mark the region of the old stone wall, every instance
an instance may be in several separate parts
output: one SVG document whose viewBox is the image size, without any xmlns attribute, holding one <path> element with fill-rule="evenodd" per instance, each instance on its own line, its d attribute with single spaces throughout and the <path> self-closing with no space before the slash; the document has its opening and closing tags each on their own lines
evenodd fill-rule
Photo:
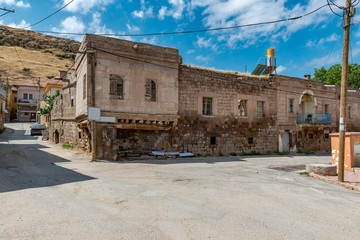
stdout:
<svg viewBox="0 0 360 240">
<path fill-rule="evenodd" d="M 76 109 L 76 88 L 72 87 L 68 87 L 70 88 L 63 89 L 62 93 L 56 98 L 54 102 L 53 109 L 51 112 L 51 123 L 49 129 L 49 138 L 52 142 L 72 145 L 72 146 L 81 148 L 86 151 L 90 151 L 90 144 L 89 129 L 87 125 L 82 126 L 77 122 L 75 117 Z"/>
<path fill-rule="evenodd" d="M 179 75 L 179 113 L 180 117 L 177 128 L 174 144 L 181 151 L 187 151 L 200 154 L 217 154 L 221 153 L 226 154 L 235 153 L 239 154 L 252 151 L 264 153 L 277 151 L 277 134 L 276 121 L 277 105 L 276 90 L 268 88 L 271 84 L 272 80 L 262 77 L 253 77 L 212 70 L 203 69 L 181 65 Z M 202 102 L 204 97 L 208 97 L 212 98 L 213 104 L 213 114 L 209 116 L 202 115 Z M 247 100 L 247 116 L 239 116 L 239 100 Z M 264 116 L 260 118 L 257 114 L 257 102 L 264 102 Z"/>
<path fill-rule="evenodd" d="M 288 131 L 291 135 L 290 150 L 292 152 L 302 151 L 307 152 L 312 152 L 325 151 L 330 152 L 331 148 L 331 144 L 329 134 L 331 133 L 338 132 L 339 124 L 340 90 L 341 88 L 310 80 L 279 75 L 276 75 L 274 87 L 277 87 L 277 100 L 278 104 L 277 119 L 277 123 L 279 131 L 279 151 L 283 151 L 283 146 L 281 146 L 281 139 L 284 131 Z M 347 118 L 345 119 L 347 131 L 360 131 L 360 116 L 359 107 L 360 97 L 358 93 L 348 92 L 347 114 Z M 325 124 L 316 124 L 312 123 L 306 124 L 297 122 L 297 114 L 308 114 L 306 113 L 325 114 L 330 114 L 330 122 Z M 302 100 L 304 95 L 311 96 L 313 104 L 312 109 L 304 109 Z M 293 102 L 293 108 L 291 113 L 290 106 L 290 102 L 291 98 Z"/>
</svg>

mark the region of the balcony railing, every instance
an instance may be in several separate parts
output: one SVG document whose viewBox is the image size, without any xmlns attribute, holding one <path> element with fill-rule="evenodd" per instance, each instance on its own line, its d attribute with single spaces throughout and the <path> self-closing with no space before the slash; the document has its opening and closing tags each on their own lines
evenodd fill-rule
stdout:
<svg viewBox="0 0 360 240">
<path fill-rule="evenodd" d="M 316 113 L 314 114 L 297 114 L 297 123 L 300 124 L 331 124 L 331 115 L 329 114 Z"/>
</svg>

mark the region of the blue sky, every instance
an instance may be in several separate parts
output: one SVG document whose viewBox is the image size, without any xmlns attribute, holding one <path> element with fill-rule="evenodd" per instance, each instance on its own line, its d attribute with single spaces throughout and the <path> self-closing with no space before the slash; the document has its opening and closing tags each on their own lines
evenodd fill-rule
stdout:
<svg viewBox="0 0 360 240">
<path fill-rule="evenodd" d="M 183 58 L 184 63 L 213 68 L 241 72 L 245 72 L 245 67 L 249 73 L 254 69 L 260 57 L 264 57 L 268 48 L 275 48 L 275 52 L 279 74 L 301 77 L 305 74 L 313 74 L 314 68 L 323 66 L 327 67 L 341 62 L 343 34 L 341 23 L 342 19 L 331 12 L 327 6 L 314 14 L 302 18 L 298 20 L 274 24 L 204 33 L 146 37 L 125 37 L 129 40 L 177 48 Z M 67 8 L 43 22 L 30 29 L 35 30 L 57 31 L 57 32 L 134 34 L 143 33 L 181 31 L 233 26 L 251 23 L 276 20 L 303 15 L 327 3 L 327 0 L 287 0 L 151 0 L 75 0 Z M 22 28 L 38 21 L 52 13 L 71 0 L 0 0 L 0 6 L 15 10 L 15 14 L 9 14 L 0 18 L 0 24 L 8 25 L 13 27 Z M 360 34 L 358 25 L 353 25 L 351 33 L 351 50 L 350 63 L 358 63 L 360 56 Z M 67 35 L 61 36 L 81 41 L 82 37 Z M 360 12 L 354 19 L 355 23 L 360 22 Z M 345 5 L 345 0 L 337 0 L 338 5 Z"/>
</svg>

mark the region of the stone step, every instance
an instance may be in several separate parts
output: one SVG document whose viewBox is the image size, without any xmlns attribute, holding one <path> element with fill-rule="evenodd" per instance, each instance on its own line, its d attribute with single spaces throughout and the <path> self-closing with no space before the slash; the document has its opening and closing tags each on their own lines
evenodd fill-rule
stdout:
<svg viewBox="0 0 360 240">
<path fill-rule="evenodd" d="M 313 172 L 314 173 L 319 175 L 328 176 L 336 176 L 337 174 L 337 165 L 318 164 L 307 164 L 306 167 L 306 171 L 309 173 Z"/>
</svg>

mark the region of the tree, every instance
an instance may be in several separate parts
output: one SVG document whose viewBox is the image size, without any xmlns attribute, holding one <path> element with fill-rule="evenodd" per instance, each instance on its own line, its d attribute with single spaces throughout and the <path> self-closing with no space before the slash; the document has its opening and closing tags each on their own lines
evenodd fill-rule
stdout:
<svg viewBox="0 0 360 240">
<path fill-rule="evenodd" d="M 314 71 L 314 76 L 313 80 L 315 81 L 327 83 L 336 85 L 340 86 L 341 84 L 341 75 L 342 67 L 340 64 L 336 64 L 327 69 L 325 67 L 319 68 L 321 69 L 315 68 Z M 356 64 L 349 64 L 348 81 L 348 86 L 354 88 L 360 88 L 360 65 L 355 63 Z"/>
<path fill-rule="evenodd" d="M 45 96 L 44 101 L 46 102 L 46 106 L 43 108 L 39 108 L 38 111 L 39 111 L 41 115 L 45 115 L 50 113 L 53 108 L 53 105 L 56 97 L 60 94 L 58 90 L 53 96 L 47 95 Z"/>
</svg>

